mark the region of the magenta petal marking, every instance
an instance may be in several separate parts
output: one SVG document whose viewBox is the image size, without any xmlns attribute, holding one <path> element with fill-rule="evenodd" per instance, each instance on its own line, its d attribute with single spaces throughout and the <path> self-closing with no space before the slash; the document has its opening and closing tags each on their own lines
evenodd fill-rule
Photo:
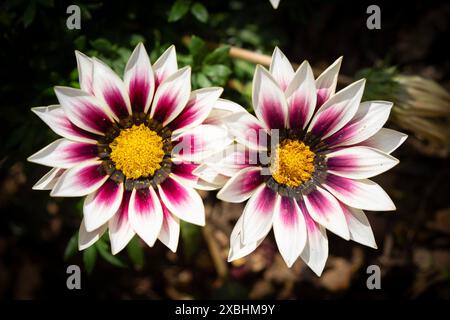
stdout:
<svg viewBox="0 0 450 320">
<path fill-rule="evenodd" d="M 101 165 L 95 164 L 94 164 L 81 169 L 78 173 L 78 177 L 77 178 L 82 188 L 83 187 L 89 187 L 103 179 L 105 177 L 105 173 L 103 168 Z"/>
<path fill-rule="evenodd" d="M 60 126 L 66 131 L 73 135 L 77 136 L 94 140 L 98 140 L 99 136 L 97 135 L 84 130 L 78 127 L 69 120 L 64 113 L 64 117 L 60 117 L 59 119 L 60 123 Z"/>
<path fill-rule="evenodd" d="M 262 109 L 262 115 L 267 126 L 271 129 L 281 129 L 285 127 L 285 121 L 284 116 L 280 102 L 272 100 L 264 100 L 261 107 Z"/>
<path fill-rule="evenodd" d="M 307 100 L 302 97 L 295 97 L 293 101 L 290 103 L 289 114 L 289 124 L 290 128 L 298 128 L 302 129 L 305 123 L 307 115 Z"/>
<path fill-rule="evenodd" d="M 79 162 L 97 157 L 97 154 L 98 150 L 96 145 L 90 144 L 81 143 L 77 143 L 69 146 L 64 150 L 65 152 L 64 156 L 66 160 L 71 160 L 74 162 Z"/>
<path fill-rule="evenodd" d="M 352 180 L 347 178 L 342 177 L 332 174 L 328 174 L 326 178 L 326 184 L 327 184 L 333 189 L 343 194 L 351 194 L 354 189 L 354 185 L 352 184 Z"/>
<path fill-rule="evenodd" d="M 172 112 L 174 112 L 176 105 L 176 97 L 174 96 L 165 95 L 160 98 L 157 103 L 153 117 L 156 120 L 162 123 L 170 116 Z"/>
<path fill-rule="evenodd" d="M 332 205 L 330 203 L 326 197 L 321 193 L 316 190 L 307 195 L 307 196 L 310 202 L 316 213 L 320 216 L 326 216 L 329 211 L 333 209 Z"/>
<path fill-rule="evenodd" d="M 344 156 L 334 156 L 327 159 L 327 166 L 329 170 L 348 172 L 351 172 L 357 166 L 358 162 L 358 158 L 355 156 L 346 155 Z"/>
<path fill-rule="evenodd" d="M 267 214 L 271 214 L 274 208 L 276 199 L 276 193 L 271 190 L 270 188 L 266 187 L 264 187 L 255 200 L 255 205 L 256 203 L 254 210 L 260 214 L 266 215 Z"/>
<path fill-rule="evenodd" d="M 313 219 L 310 215 L 303 200 L 300 200 L 297 202 L 302 213 L 304 217 L 307 228 L 310 233 L 315 232 L 318 228 L 315 221 Z"/>
<path fill-rule="evenodd" d="M 280 218 L 284 225 L 290 227 L 294 227 L 297 223 L 298 216 L 297 215 L 297 210 L 295 207 L 295 203 L 293 198 L 285 197 L 281 197 L 280 208 Z"/>
<path fill-rule="evenodd" d="M 262 182 L 263 181 L 260 170 L 257 170 L 253 171 L 248 171 L 244 177 L 242 177 L 243 180 L 241 185 L 241 189 L 242 193 L 245 193 L 250 192 L 259 186 Z"/>
<path fill-rule="evenodd" d="M 161 185 L 164 191 L 164 193 L 168 200 L 172 203 L 177 205 L 178 206 L 188 201 L 189 196 L 184 187 L 179 183 L 173 179 L 171 178 L 167 178 Z"/>
<path fill-rule="evenodd" d="M 131 194 L 131 191 L 124 191 L 124 192 L 121 204 L 117 213 L 118 214 L 119 214 L 118 224 L 121 225 L 124 223 L 128 223 L 129 215 L 129 206 Z"/>
<path fill-rule="evenodd" d="M 154 213 L 155 210 L 153 201 L 154 201 L 149 189 L 145 188 L 146 189 L 137 189 L 136 191 L 134 207 L 135 207 L 137 213 L 141 215 L 145 215 Z"/>
<path fill-rule="evenodd" d="M 109 179 L 103 185 L 97 192 L 95 199 L 98 203 L 98 205 L 111 203 L 117 195 L 117 191 L 119 190 L 119 185 L 115 182 L 114 181 Z"/>
<path fill-rule="evenodd" d="M 350 138 L 355 134 L 356 128 L 354 124 L 354 122 L 350 121 L 350 122 L 337 132 L 325 139 L 325 142 L 329 145 L 335 145 L 344 141 L 345 141 Z"/>
<path fill-rule="evenodd" d="M 329 90 L 325 88 L 322 88 L 317 90 L 317 97 L 315 111 L 316 111 L 325 103 L 329 96 Z"/>
<path fill-rule="evenodd" d="M 94 129 L 100 132 L 106 132 L 111 125 L 111 121 L 102 110 L 95 106 L 86 102 L 81 106 L 79 106 L 79 109 L 82 110 L 81 115 L 82 121 L 86 123 L 89 127 Z"/>
<path fill-rule="evenodd" d="M 176 130 L 177 129 L 182 128 L 188 125 L 194 121 L 198 115 L 200 110 L 199 111 L 196 107 L 195 109 L 195 103 L 199 101 L 190 101 L 183 110 L 169 125 L 172 131 Z"/>
<path fill-rule="evenodd" d="M 108 89 L 107 89 L 104 95 L 105 100 L 113 112 L 120 118 L 125 117 L 129 115 L 126 103 L 120 91 L 116 88 L 110 88 Z"/>
<path fill-rule="evenodd" d="M 200 165 L 197 164 L 184 162 L 182 163 L 173 163 L 172 166 L 172 173 L 183 178 L 190 180 L 195 180 L 199 179 L 191 172 L 194 170 Z"/>
<path fill-rule="evenodd" d="M 129 83 L 129 93 L 131 104 L 133 111 L 138 112 L 144 112 L 146 103 L 147 103 L 149 91 L 150 91 L 150 86 L 148 82 L 144 79 L 140 79 L 136 77 Z"/>
<path fill-rule="evenodd" d="M 325 110 L 322 114 L 318 115 L 320 117 L 319 118 L 312 129 L 312 133 L 316 136 L 320 137 L 327 134 L 335 125 L 339 120 L 339 118 L 341 115 L 335 108 L 331 107 L 329 109 Z"/>
</svg>

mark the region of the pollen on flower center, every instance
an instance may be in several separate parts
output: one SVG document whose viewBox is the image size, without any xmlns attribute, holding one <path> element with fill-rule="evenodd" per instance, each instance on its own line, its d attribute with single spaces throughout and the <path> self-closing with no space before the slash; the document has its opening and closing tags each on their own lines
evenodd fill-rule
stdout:
<svg viewBox="0 0 450 320">
<path fill-rule="evenodd" d="M 115 167 L 123 172 L 124 175 L 128 178 L 136 179 L 142 177 L 152 176 L 156 170 L 162 168 L 160 164 L 163 159 L 164 154 L 162 138 L 156 133 L 143 124 L 139 125 L 134 125 L 130 128 L 121 131 L 119 135 L 109 145 L 112 151 L 110 155 L 111 160 L 115 163 Z"/>
<path fill-rule="evenodd" d="M 271 167 L 272 176 L 277 183 L 292 187 L 297 187 L 310 179 L 315 169 L 314 164 L 315 153 L 311 151 L 309 147 L 302 142 L 297 140 L 286 139 L 278 146 Z"/>
</svg>

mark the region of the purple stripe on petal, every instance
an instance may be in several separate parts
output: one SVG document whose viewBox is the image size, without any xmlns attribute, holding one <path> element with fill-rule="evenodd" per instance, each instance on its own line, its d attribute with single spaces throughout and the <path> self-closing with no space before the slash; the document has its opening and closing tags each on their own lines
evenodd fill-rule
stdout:
<svg viewBox="0 0 450 320">
<path fill-rule="evenodd" d="M 345 194 L 349 194 L 353 192 L 354 186 L 351 179 L 346 178 L 342 177 L 332 174 L 328 174 L 326 178 L 326 183 L 332 188 L 339 192 Z"/>
<path fill-rule="evenodd" d="M 289 124 L 290 128 L 299 128 L 301 129 L 305 123 L 307 117 L 308 107 L 307 101 L 302 97 L 295 97 L 295 98 L 291 103 L 290 101 L 289 110 Z"/>
<path fill-rule="evenodd" d="M 169 178 L 164 181 L 161 185 L 161 186 L 164 190 L 168 190 L 164 193 L 169 201 L 177 205 L 179 205 L 187 201 L 188 196 L 189 196 L 186 192 L 185 188 L 176 181 L 173 179 Z M 171 192 L 166 192 L 169 191 Z"/>
<path fill-rule="evenodd" d="M 194 121 L 197 117 L 200 111 L 199 109 L 195 108 L 195 105 L 197 101 L 193 100 L 194 101 L 189 101 L 185 108 L 183 110 L 169 125 L 172 131 L 173 131 L 179 128 L 182 128 L 188 125 Z"/>
<path fill-rule="evenodd" d="M 276 197 L 276 193 L 266 186 L 265 186 L 262 191 L 258 194 L 256 199 L 255 200 L 255 209 L 254 211 L 264 215 L 271 214 L 272 214 L 275 203 Z"/>
<path fill-rule="evenodd" d="M 328 211 L 333 210 L 333 207 L 325 196 L 321 193 L 317 191 L 314 191 L 307 195 L 308 199 L 314 210 L 318 215 L 322 216 L 326 216 Z"/>
<path fill-rule="evenodd" d="M 129 208 L 131 193 L 131 191 L 124 191 L 124 192 L 121 204 L 117 214 L 119 214 L 118 225 L 120 226 L 123 224 L 128 224 L 129 214 Z"/>
<path fill-rule="evenodd" d="M 93 133 L 91 133 L 82 129 L 78 127 L 74 124 L 66 117 L 59 119 L 62 129 L 76 136 L 80 137 L 94 140 L 98 140 L 99 136 Z"/>
<path fill-rule="evenodd" d="M 81 115 L 82 121 L 86 123 L 90 127 L 96 130 L 96 131 L 105 132 L 108 130 L 111 125 L 111 122 L 103 111 L 97 107 L 86 102 L 84 105 L 79 107 L 80 110 L 83 110 Z"/>
<path fill-rule="evenodd" d="M 177 100 L 175 96 L 169 96 L 167 95 L 160 98 L 157 103 L 153 117 L 153 118 L 161 123 L 163 123 L 170 115 L 172 113 L 175 111 Z"/>
<path fill-rule="evenodd" d="M 358 159 L 356 156 L 344 155 L 346 156 L 341 155 L 343 156 L 334 156 L 327 159 L 327 166 L 329 170 L 341 171 L 348 172 L 354 170 L 355 166 L 359 165 L 358 164 Z"/>
<path fill-rule="evenodd" d="M 154 213 L 155 211 L 153 200 L 153 198 L 148 188 L 144 188 L 146 189 L 140 189 L 136 190 L 135 201 L 134 205 L 137 214 L 145 215 L 146 214 Z"/>
<path fill-rule="evenodd" d="M 129 115 L 126 103 L 120 91 L 116 88 L 110 87 L 112 88 L 107 89 L 104 95 L 104 98 L 107 103 L 113 112 L 120 118 L 121 118 L 125 117 Z"/>
<path fill-rule="evenodd" d="M 268 125 L 270 129 L 281 129 L 285 127 L 285 121 L 282 107 L 279 101 L 271 100 L 267 100 L 267 99 L 263 101 L 261 108 L 262 115 L 266 124 Z"/>
<path fill-rule="evenodd" d="M 241 190 L 244 193 L 249 192 L 253 190 L 259 186 L 262 182 L 263 181 L 260 170 L 255 170 L 257 171 L 249 171 L 246 175 L 245 179 L 242 181 Z"/>
<path fill-rule="evenodd" d="M 106 173 L 105 172 L 102 166 L 97 164 L 92 164 L 94 165 L 86 166 L 87 167 L 81 169 L 78 174 L 77 179 L 81 187 L 91 187 L 92 185 L 97 183 L 104 178 Z"/>
<path fill-rule="evenodd" d="M 171 168 L 172 173 L 176 174 L 176 175 L 189 180 L 195 180 L 199 178 L 193 174 L 192 175 L 192 171 L 196 169 L 199 165 L 197 164 L 184 162 L 182 163 L 173 163 L 172 166 L 172 170 Z"/>
<path fill-rule="evenodd" d="M 65 159 L 70 160 L 74 162 L 79 162 L 97 157 L 98 148 L 95 144 L 75 143 L 77 144 L 72 144 L 64 148 L 65 156 L 64 154 Z"/>
<path fill-rule="evenodd" d="M 329 89 L 325 88 L 322 88 L 317 90 L 317 97 L 315 111 L 316 111 L 325 103 L 329 96 Z"/>
<path fill-rule="evenodd" d="M 297 202 L 305 220 L 306 226 L 308 230 L 310 233 L 315 232 L 318 230 L 317 224 L 316 223 L 310 215 L 303 200 L 304 199 L 302 199 Z"/>
<path fill-rule="evenodd" d="M 325 139 L 325 142 L 329 145 L 335 145 L 340 143 L 343 141 L 345 141 L 354 135 L 356 128 L 351 120 L 349 123 L 337 132 Z"/>
<path fill-rule="evenodd" d="M 339 117 L 340 115 L 338 111 L 336 110 L 337 108 L 330 107 L 329 109 L 320 114 L 318 119 L 311 131 L 315 136 L 319 136 L 320 137 L 327 134 L 332 128 L 334 128 L 339 121 Z"/>
<path fill-rule="evenodd" d="M 290 227 L 292 227 L 296 225 L 298 220 L 297 211 L 295 207 L 295 203 L 293 198 L 285 197 L 281 197 L 280 206 L 280 218 L 284 225 Z"/>
<path fill-rule="evenodd" d="M 95 199 L 99 206 L 111 203 L 115 199 L 117 195 L 117 191 L 119 190 L 119 186 L 117 183 L 110 179 L 108 179 L 97 192 Z"/>
<path fill-rule="evenodd" d="M 144 112 L 146 103 L 147 103 L 148 95 L 150 90 L 150 86 L 146 79 L 140 79 L 136 77 L 129 83 L 129 94 L 132 108 L 134 112 Z"/>
</svg>

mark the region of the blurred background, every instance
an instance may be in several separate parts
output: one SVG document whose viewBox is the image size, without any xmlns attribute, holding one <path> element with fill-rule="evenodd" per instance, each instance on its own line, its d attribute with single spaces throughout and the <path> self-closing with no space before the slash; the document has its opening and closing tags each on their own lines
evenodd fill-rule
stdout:
<svg viewBox="0 0 450 320">
<path fill-rule="evenodd" d="M 4 0 L 0 5 L 0 104 L 1 134 L 0 157 L 0 299 L 37 299 L 57 297 L 135 299 L 177 299 L 216 298 L 334 299 L 341 298 L 372 299 L 401 298 L 450 299 L 450 178 L 448 154 L 450 106 L 450 66 L 448 45 L 450 17 L 450 4 L 446 1 L 371 2 L 282 0 L 275 11 L 268 0 L 247 0 L 212 1 L 192 0 L 143 1 L 131 0 L 115 3 L 108 1 Z M 152 248 L 145 247 L 137 238 L 119 255 L 111 256 L 107 237 L 83 253 L 77 251 L 77 232 L 81 218 L 82 199 L 49 198 L 48 192 L 30 190 L 32 185 L 46 172 L 46 168 L 26 162 L 26 158 L 52 141 L 57 137 L 30 111 L 31 107 L 57 103 L 53 90 L 53 85 L 78 86 L 74 49 L 101 58 L 122 75 L 124 66 L 135 45 L 143 41 L 153 60 L 171 44 L 176 45 L 180 65 L 193 65 L 193 87 L 217 85 L 226 87 L 223 96 L 251 109 L 251 82 L 255 65 L 232 54 L 231 46 L 270 55 L 275 45 L 279 46 L 291 61 L 299 63 L 306 59 L 319 71 L 343 54 L 340 88 L 354 78 L 367 77 L 366 99 L 394 100 L 395 107 L 387 126 L 408 133 L 410 139 L 393 155 L 401 160 L 399 165 L 376 179 L 392 197 L 397 206 L 396 212 L 368 212 L 379 250 L 374 250 L 339 238 L 329 233 L 330 251 L 326 268 L 320 279 L 299 259 L 290 270 L 284 265 L 271 233 L 252 255 L 232 263 L 226 263 L 229 236 L 243 205 L 217 202 L 214 192 L 204 194 L 208 223 L 206 229 L 183 223 L 178 253 L 173 254 L 159 242 Z M 66 267 L 77 263 L 82 269 L 82 291 L 66 289 Z M 375 3 L 381 8 L 381 30 L 369 30 L 366 25 L 367 7 Z M 81 30 L 69 30 L 66 26 L 67 6 L 77 4 L 81 10 Z M 368 290 L 366 268 L 373 263 L 381 267 L 381 290 Z"/>
</svg>

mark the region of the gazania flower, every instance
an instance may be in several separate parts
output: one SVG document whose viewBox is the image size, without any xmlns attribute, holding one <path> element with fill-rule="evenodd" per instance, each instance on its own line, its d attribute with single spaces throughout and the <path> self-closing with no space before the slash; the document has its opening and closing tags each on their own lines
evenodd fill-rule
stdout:
<svg viewBox="0 0 450 320">
<path fill-rule="evenodd" d="M 152 66 L 143 45 L 139 44 L 131 55 L 125 69 L 123 82 L 108 66 L 98 60 L 76 52 L 81 89 L 62 87 L 54 88 L 60 105 L 31 109 L 55 132 L 62 137 L 32 156 L 27 160 L 53 168 L 33 188 L 40 190 L 51 190 L 51 197 L 75 197 L 86 196 L 83 209 L 84 217 L 79 232 L 79 250 L 89 247 L 109 228 L 112 253 L 116 254 L 125 247 L 136 233 L 151 247 L 158 238 L 172 250 L 176 251 L 179 235 L 179 219 L 203 226 L 205 219 L 203 201 L 193 187 L 204 189 L 212 188 L 191 173 L 199 165 L 192 162 L 206 157 L 231 143 L 224 128 L 210 124 L 202 124 L 221 94 L 222 88 L 206 88 L 191 92 L 190 68 L 186 67 L 178 70 L 175 49 L 171 46 Z"/>
<path fill-rule="evenodd" d="M 395 166 L 399 161 L 390 155 L 405 139 L 407 135 L 382 127 L 388 118 L 392 104 L 384 101 L 371 101 L 360 103 L 366 81 L 360 80 L 335 93 L 337 78 L 341 62 L 340 58 L 315 80 L 310 65 L 305 61 L 295 73 L 286 57 L 277 47 L 273 54 L 270 71 L 257 65 L 253 81 L 253 106 L 257 117 L 242 112 L 228 117 L 226 122 L 239 144 L 219 162 L 212 167 L 222 175 L 231 177 L 218 194 L 218 198 L 230 202 L 242 202 L 249 199 L 231 235 L 229 261 L 238 259 L 253 251 L 263 240 L 273 227 L 275 238 L 280 252 L 289 267 L 300 257 L 320 276 L 328 256 L 327 229 L 345 239 L 350 239 L 375 248 L 376 244 L 367 218 L 363 210 L 383 211 L 396 209 L 393 203 L 382 187 L 368 179 Z"/>
</svg>

